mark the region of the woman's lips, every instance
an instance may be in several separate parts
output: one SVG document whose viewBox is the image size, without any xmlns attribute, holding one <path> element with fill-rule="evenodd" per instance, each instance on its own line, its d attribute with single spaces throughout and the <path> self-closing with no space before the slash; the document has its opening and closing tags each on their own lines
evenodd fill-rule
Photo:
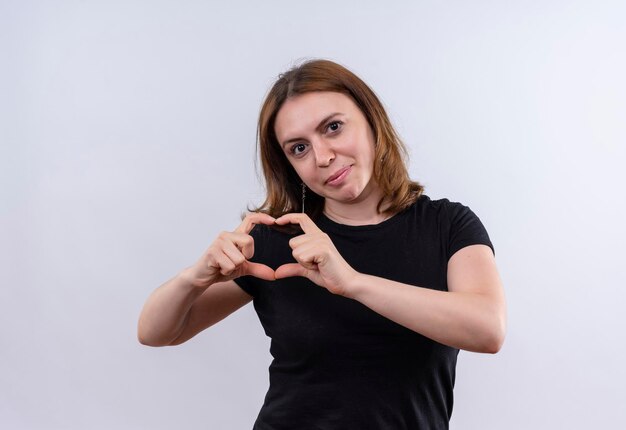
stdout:
<svg viewBox="0 0 626 430">
<path fill-rule="evenodd" d="M 330 177 L 325 183 L 332 186 L 336 186 L 341 184 L 350 172 L 351 170 L 351 166 L 347 166 L 347 167 L 341 169 Z"/>
</svg>

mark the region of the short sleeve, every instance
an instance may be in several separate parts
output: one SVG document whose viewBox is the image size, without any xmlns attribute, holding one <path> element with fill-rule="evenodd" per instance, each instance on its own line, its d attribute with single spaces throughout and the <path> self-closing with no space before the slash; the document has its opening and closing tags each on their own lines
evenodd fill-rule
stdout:
<svg viewBox="0 0 626 430">
<path fill-rule="evenodd" d="M 489 246 L 495 256 L 495 249 L 483 224 L 479 218 L 470 208 L 459 203 L 451 203 L 448 204 L 448 214 L 450 223 L 448 249 L 448 259 L 452 257 L 457 251 L 467 246 L 478 244 L 483 244 Z"/>
<path fill-rule="evenodd" d="M 258 285 L 256 285 L 252 276 L 244 276 L 234 279 L 234 282 L 244 291 L 252 297 L 256 297 L 258 290 Z"/>
</svg>

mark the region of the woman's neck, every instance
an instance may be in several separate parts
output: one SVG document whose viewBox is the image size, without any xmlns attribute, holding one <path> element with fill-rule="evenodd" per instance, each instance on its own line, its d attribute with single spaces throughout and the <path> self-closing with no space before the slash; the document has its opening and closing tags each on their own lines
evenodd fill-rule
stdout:
<svg viewBox="0 0 626 430">
<path fill-rule="evenodd" d="M 374 201 L 370 200 L 352 204 L 340 203 L 326 200 L 324 206 L 323 212 L 325 216 L 334 221 L 341 224 L 354 226 L 378 224 L 390 218 L 394 214 L 386 213 L 384 211 L 388 206 L 388 202 L 383 202 L 381 208 L 383 212 L 378 213 L 377 208 L 379 198 Z"/>
<path fill-rule="evenodd" d="M 378 224 L 390 218 L 394 214 L 383 213 L 377 214 L 371 217 L 367 217 L 359 216 L 355 218 L 351 218 L 347 216 L 333 214 L 332 212 L 324 211 L 324 215 L 328 218 L 335 222 L 340 224 L 353 226 L 368 225 L 373 225 Z"/>
</svg>

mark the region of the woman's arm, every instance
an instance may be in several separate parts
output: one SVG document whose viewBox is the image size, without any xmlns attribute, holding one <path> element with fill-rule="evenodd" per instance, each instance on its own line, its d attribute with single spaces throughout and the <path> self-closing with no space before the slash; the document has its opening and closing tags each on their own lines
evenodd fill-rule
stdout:
<svg viewBox="0 0 626 430">
<path fill-rule="evenodd" d="M 447 275 L 448 291 L 440 291 L 402 283 L 360 273 L 353 269 L 339 253 L 327 234 L 321 231 L 306 214 L 285 214 L 276 220 L 277 224 L 297 223 L 302 227 L 304 234 L 289 240 L 296 263 L 286 263 L 275 270 L 276 279 L 294 276 L 303 276 L 333 293 L 356 300 L 383 316 L 442 344 L 471 351 L 495 353 L 500 349 L 504 339 L 506 327 L 506 310 L 503 290 L 491 249 L 485 245 L 470 245 L 456 252 L 449 260 Z"/>
<path fill-rule="evenodd" d="M 141 344 L 153 346 L 175 345 L 184 342 L 199 332 L 225 317 L 250 301 L 251 297 L 237 286 L 233 280 L 241 276 L 250 275 L 267 280 L 275 280 L 274 271 L 268 266 L 248 261 L 254 254 L 254 239 L 249 234 L 256 223 L 274 225 L 274 218 L 266 214 L 254 213 L 247 215 L 234 232 L 222 232 L 194 265 L 186 269 L 154 291 L 145 303 L 138 322 L 138 338 Z"/>
<path fill-rule="evenodd" d="M 440 343 L 457 348 L 475 352 L 495 353 L 499 351 L 503 343 L 506 330 L 506 307 L 503 289 L 491 249 L 484 245 L 473 245 L 461 249 L 449 259 L 447 275 L 449 291 L 441 291 L 418 287 L 360 273 L 353 278 L 344 295 L 360 302 L 376 312 L 397 323 Z"/>
<path fill-rule="evenodd" d="M 161 346 L 178 345 L 190 339 L 198 333 L 220 321 L 252 300 L 251 296 L 244 292 L 234 281 L 230 281 L 214 284 L 207 288 L 198 288 L 193 285 L 185 270 L 154 291 L 144 305 L 138 324 L 138 338 L 140 343 L 150 346 Z"/>
</svg>

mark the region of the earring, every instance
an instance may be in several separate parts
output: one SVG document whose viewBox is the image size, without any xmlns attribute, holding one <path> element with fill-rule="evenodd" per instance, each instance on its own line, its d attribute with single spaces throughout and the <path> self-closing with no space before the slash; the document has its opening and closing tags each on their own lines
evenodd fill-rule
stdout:
<svg viewBox="0 0 626 430">
<path fill-rule="evenodd" d="M 304 209 L 305 207 L 306 187 L 306 186 L 302 181 L 301 185 L 302 189 L 302 213 L 306 212 L 305 211 Z"/>
</svg>

